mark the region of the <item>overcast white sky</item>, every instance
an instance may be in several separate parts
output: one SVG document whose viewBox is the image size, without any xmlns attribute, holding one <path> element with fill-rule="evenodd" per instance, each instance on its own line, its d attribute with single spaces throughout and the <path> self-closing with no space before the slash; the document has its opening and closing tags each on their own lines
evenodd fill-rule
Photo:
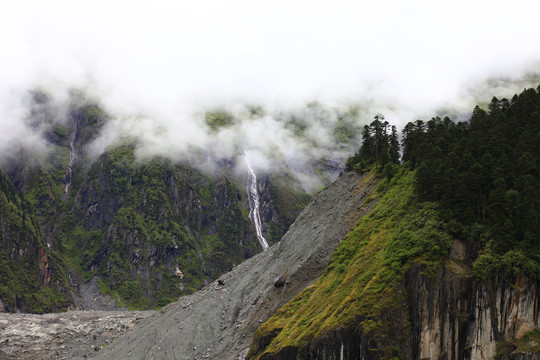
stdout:
<svg viewBox="0 0 540 360">
<path fill-rule="evenodd" d="M 439 107 L 463 101 L 469 88 L 492 76 L 513 78 L 528 69 L 538 70 L 540 51 L 538 19 L 540 4 L 539 0 L 459 0 L 449 1 L 395 0 L 368 1 L 238 0 L 167 1 L 161 0 L 64 0 L 0 0 L 0 134 L 11 131 L 21 112 L 14 107 L 17 97 L 29 88 L 60 89 L 92 83 L 110 109 L 128 112 L 138 110 L 169 121 L 190 121 L 173 116 L 183 109 L 234 102 L 260 102 L 269 106 L 293 105 L 314 99 L 330 104 L 343 100 L 367 103 L 374 112 L 390 111 L 389 119 L 402 124 Z"/>
<path fill-rule="evenodd" d="M 171 100 L 204 101 L 208 98 L 303 99 L 318 96 L 323 99 L 359 96 L 373 88 L 404 101 L 444 101 L 456 94 L 465 83 L 495 73 L 512 74 L 540 58 L 538 18 L 540 2 L 536 0 L 414 1 L 279 1 L 185 1 L 37 0 L 3 1 L 0 19 L 0 43 L 2 47 L 0 70 L 3 86 L 17 87 L 52 82 L 68 85 L 76 84 L 89 78 L 127 98 L 134 96 Z"/>
</svg>

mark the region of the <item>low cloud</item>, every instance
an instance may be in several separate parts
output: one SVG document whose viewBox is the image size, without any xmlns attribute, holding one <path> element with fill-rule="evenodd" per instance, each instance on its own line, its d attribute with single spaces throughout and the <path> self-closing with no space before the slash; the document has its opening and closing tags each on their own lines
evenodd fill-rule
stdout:
<svg viewBox="0 0 540 360">
<path fill-rule="evenodd" d="M 244 158 L 246 151 L 251 155 L 253 169 L 259 173 L 283 172 L 286 168 L 301 179 L 306 189 L 313 190 L 323 185 L 313 172 L 313 166 L 316 161 L 329 160 L 343 161 L 357 146 L 356 142 L 340 146 L 336 142 L 334 132 L 339 116 L 350 126 L 359 127 L 360 120 L 357 115 L 352 115 L 335 108 L 330 108 L 318 103 L 295 109 L 264 110 L 260 106 L 257 113 L 252 112 L 253 107 L 240 104 L 220 108 L 219 113 L 228 116 L 232 119 L 232 123 L 222 127 L 214 128 L 208 125 L 205 119 L 205 112 L 195 111 L 175 114 L 176 120 L 162 116 L 154 118 L 141 115 L 136 116 L 114 117 L 105 123 L 98 137 L 89 147 L 90 154 L 94 157 L 98 156 L 106 149 L 127 141 L 136 141 L 136 158 L 142 160 L 158 156 L 165 157 L 177 161 L 188 161 L 206 171 L 211 172 L 223 161 L 234 160 L 239 170 L 243 171 L 247 170 Z"/>
<path fill-rule="evenodd" d="M 284 163 L 296 168 L 321 157 L 342 156 L 347 150 L 335 145 L 333 130 L 339 117 L 356 107 L 353 123 L 359 125 L 370 122 L 376 112 L 384 113 L 387 120 L 401 128 L 408 122 L 442 113 L 465 114 L 478 102 L 482 104 L 493 96 L 509 96 L 525 87 L 538 85 L 540 49 L 537 45 L 537 15 L 540 11 L 538 0 L 521 0 L 510 4 L 500 1 L 456 1 L 443 4 L 420 0 L 365 3 L 343 0 L 332 3 L 320 1 L 277 2 L 262 4 L 240 0 L 226 2 L 207 0 L 188 3 L 173 1 L 96 1 L 85 3 L 60 0 L 43 1 L 27 0 L 7 4 L 0 15 L 0 44 L 4 50 L 0 64 L 0 158 L 5 158 L 20 145 L 43 153 L 47 146 L 42 137 L 44 129 L 32 125 L 32 114 L 25 99 L 29 90 L 41 89 L 55 102 L 55 121 L 62 123 L 69 108 L 70 89 L 81 88 L 112 116 L 91 148 L 94 157 L 123 138 L 137 139 L 139 159 L 159 155 L 180 161 L 201 152 L 206 155 L 208 169 L 219 157 L 236 156 L 246 148 L 258 154 L 260 171 L 267 171 Z M 204 112 L 221 108 L 237 119 L 232 126 L 212 131 L 205 125 Z M 264 110 L 254 115 L 249 109 L 255 105 Z M 302 137 L 298 132 L 298 122 L 302 122 Z M 316 101 L 323 107 L 308 106 Z"/>
</svg>

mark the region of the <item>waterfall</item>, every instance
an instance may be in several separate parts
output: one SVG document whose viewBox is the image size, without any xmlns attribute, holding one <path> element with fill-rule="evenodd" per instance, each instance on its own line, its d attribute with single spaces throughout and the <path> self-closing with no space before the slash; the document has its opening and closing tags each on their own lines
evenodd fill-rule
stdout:
<svg viewBox="0 0 540 360">
<path fill-rule="evenodd" d="M 251 166 L 247 150 L 243 153 L 245 153 L 245 159 L 248 169 L 248 180 L 247 191 L 250 208 L 249 218 L 253 222 L 256 232 L 257 237 L 264 252 L 266 250 L 270 247 L 262 234 L 262 226 L 259 209 L 260 203 L 257 185 L 257 180 L 256 175 Z"/>
<path fill-rule="evenodd" d="M 75 153 L 74 142 L 77 134 L 78 126 L 78 121 L 76 118 L 69 136 L 70 146 L 69 160 L 66 169 L 64 177 L 65 188 L 63 193 L 68 194 L 68 190 L 71 183 L 73 173 L 72 168 L 75 157 Z"/>
</svg>

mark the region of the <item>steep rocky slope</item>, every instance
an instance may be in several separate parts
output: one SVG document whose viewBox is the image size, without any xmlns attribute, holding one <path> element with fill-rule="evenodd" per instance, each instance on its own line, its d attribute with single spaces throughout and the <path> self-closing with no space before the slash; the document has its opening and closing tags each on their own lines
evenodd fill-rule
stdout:
<svg viewBox="0 0 540 360">
<path fill-rule="evenodd" d="M 324 273 L 313 285 L 308 287 L 275 314 L 257 330 L 246 359 L 387 359 L 493 359 L 497 356 L 506 359 L 537 359 L 540 353 L 538 338 L 540 294 L 538 282 L 519 272 L 515 275 L 497 271 L 483 281 L 472 271 L 472 262 L 476 255 L 473 242 L 453 239 L 443 231 L 447 225 L 438 217 L 435 204 L 413 202 L 412 173 L 402 170 L 389 184 L 380 201 L 367 216 L 363 217 L 341 243 Z"/>
<path fill-rule="evenodd" d="M 378 201 L 369 199 L 376 186 L 376 182 L 371 175 L 361 176 L 351 172 L 340 178 L 332 185 L 318 194 L 299 216 L 282 240 L 267 251 L 247 260 L 195 294 L 183 297 L 142 322 L 138 327 L 98 353 L 97 357 L 101 359 L 131 358 L 136 359 L 236 359 L 245 355 L 255 329 L 278 309 L 319 276 L 326 266 L 331 255 L 350 227 Z"/>
</svg>

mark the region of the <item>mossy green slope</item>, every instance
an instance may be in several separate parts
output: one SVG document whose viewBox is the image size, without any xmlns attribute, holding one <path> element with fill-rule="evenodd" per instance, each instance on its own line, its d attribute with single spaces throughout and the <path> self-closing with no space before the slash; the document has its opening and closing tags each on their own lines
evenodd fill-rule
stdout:
<svg viewBox="0 0 540 360">
<path fill-rule="evenodd" d="M 368 338 L 379 358 L 399 357 L 400 353 L 410 346 L 407 339 L 408 319 L 399 314 L 406 314 L 405 295 L 401 282 L 404 272 L 412 261 L 422 262 L 426 269 L 434 269 L 443 255 L 447 253 L 451 245 L 451 237 L 444 231 L 445 225 L 439 221 L 435 205 L 431 203 L 420 204 L 416 201 L 413 189 L 414 173 L 402 169 L 391 181 L 385 180 L 379 187 L 381 200 L 369 214 L 363 218 L 341 243 L 324 274 L 312 285 L 307 288 L 258 329 L 247 359 L 269 359 L 281 352 L 295 350 L 299 358 L 304 358 L 302 354 L 317 340 L 344 328 Z"/>
<path fill-rule="evenodd" d="M 0 299 L 2 303 L 0 310 L 15 311 L 22 311 L 40 313 L 66 310 L 70 303 L 69 297 L 65 294 L 68 282 L 63 262 L 57 254 L 48 248 L 43 238 L 33 209 L 29 202 L 17 193 L 3 172 L 0 170 Z"/>
</svg>

